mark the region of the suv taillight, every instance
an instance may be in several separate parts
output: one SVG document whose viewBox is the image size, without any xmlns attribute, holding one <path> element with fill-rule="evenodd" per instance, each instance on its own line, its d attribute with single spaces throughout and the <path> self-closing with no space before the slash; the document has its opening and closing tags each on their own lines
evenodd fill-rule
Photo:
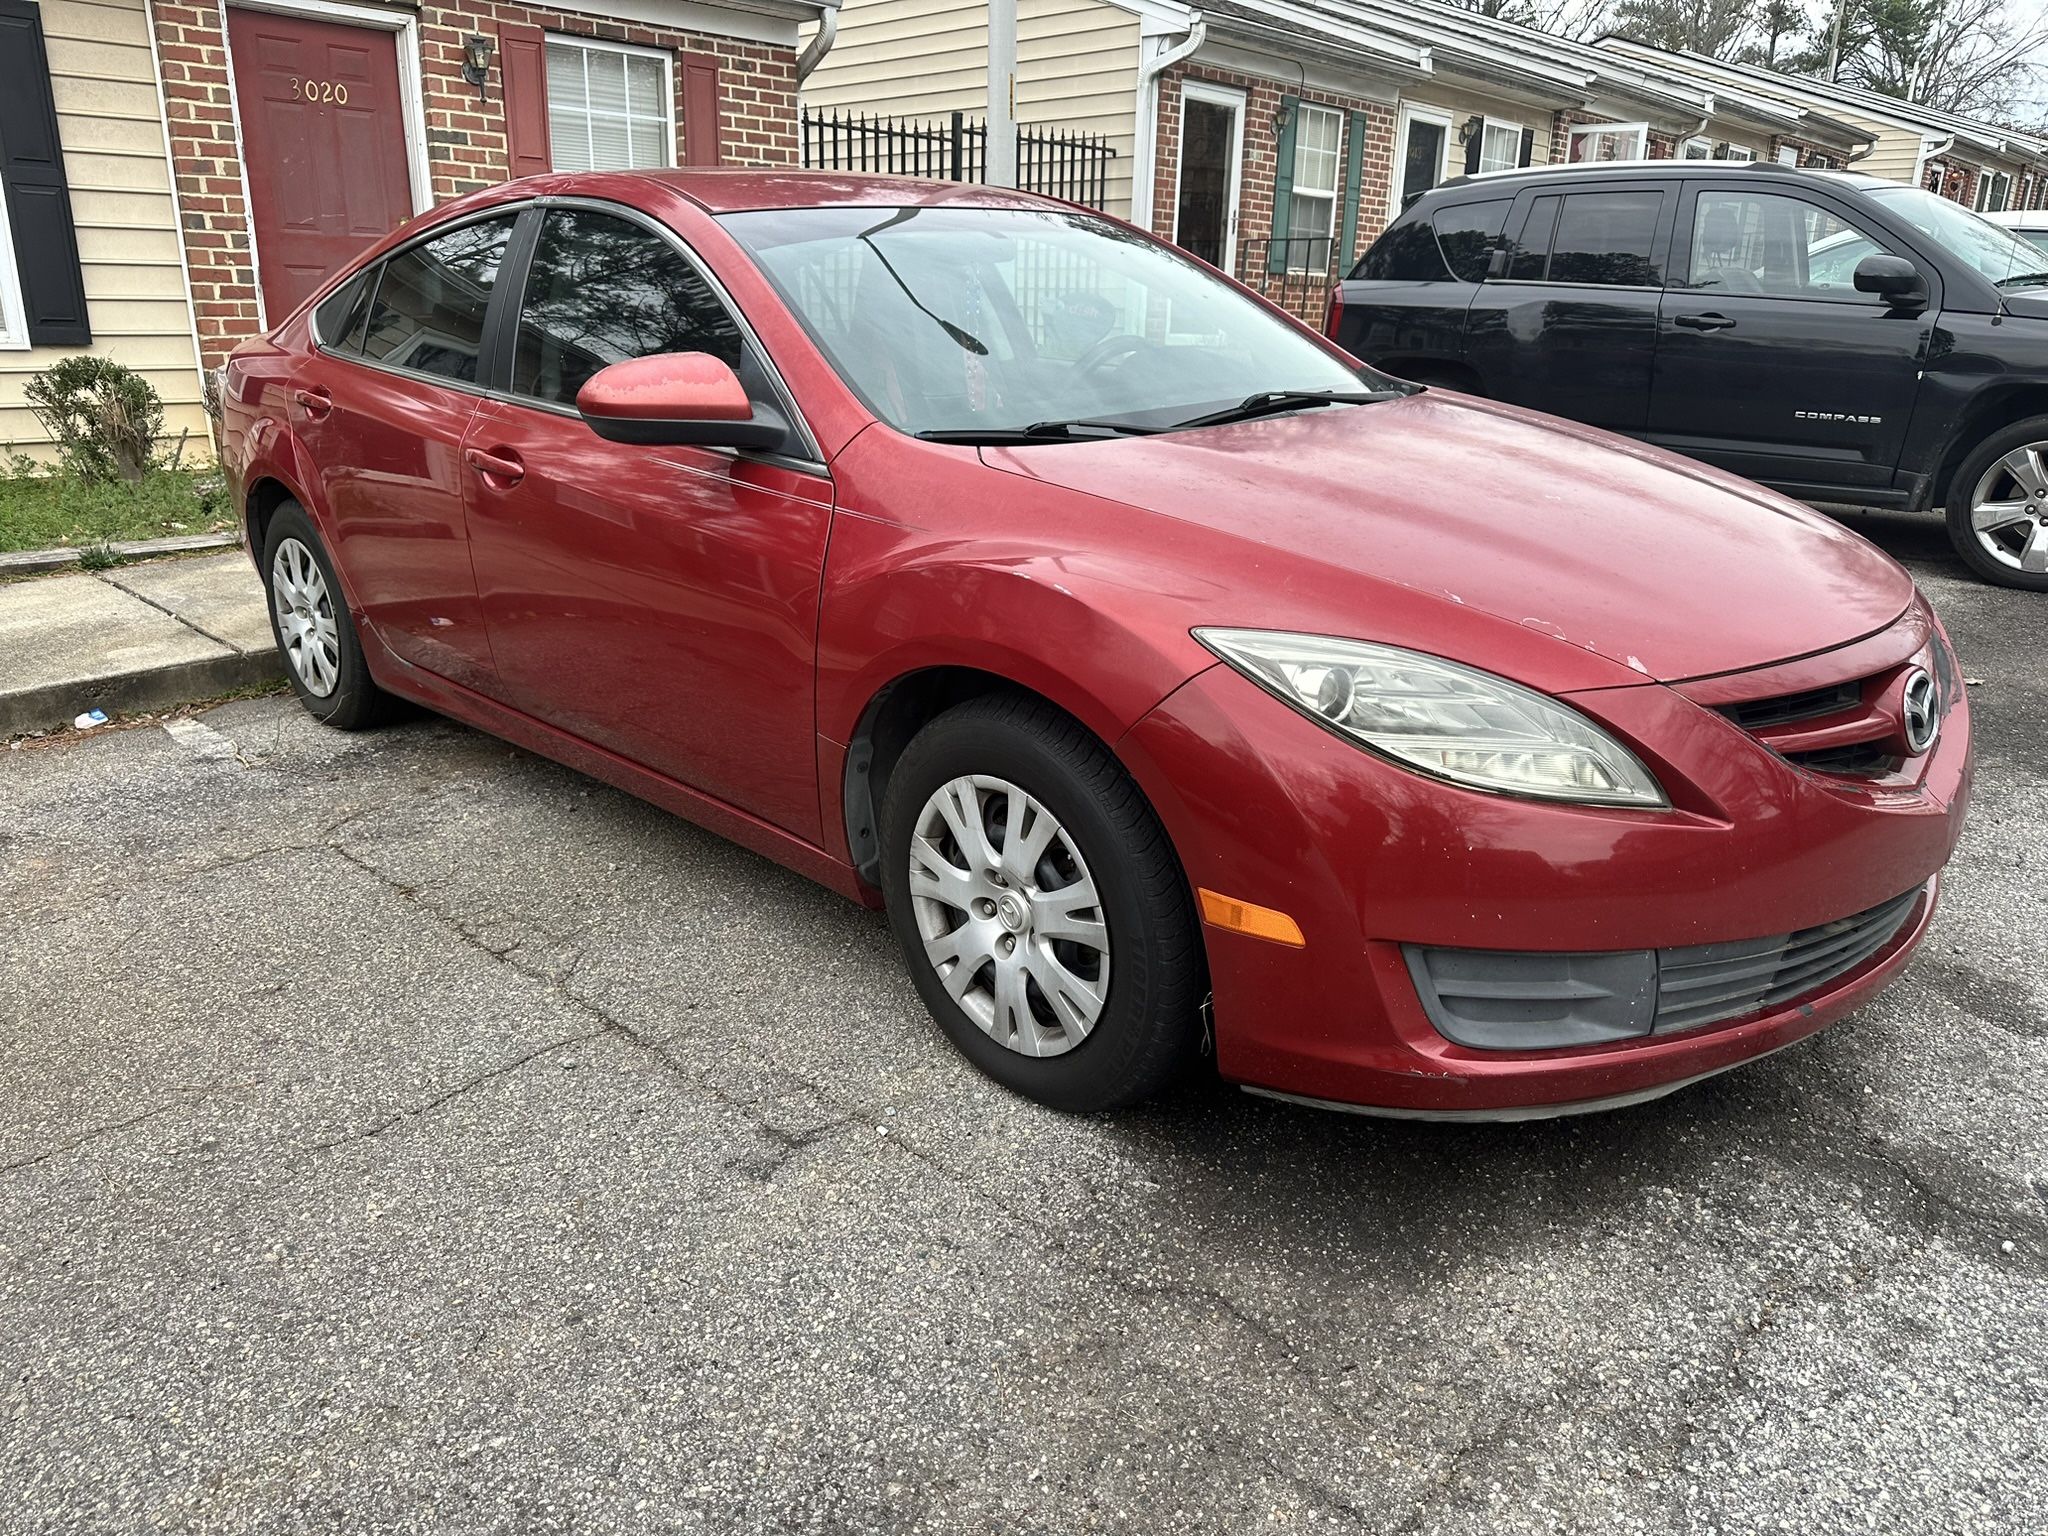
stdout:
<svg viewBox="0 0 2048 1536">
<path fill-rule="evenodd" d="M 1332 285 L 1328 302 L 1324 331 L 1326 336 L 1333 341 L 1338 339 L 1343 310 L 1341 282 Z"/>
</svg>

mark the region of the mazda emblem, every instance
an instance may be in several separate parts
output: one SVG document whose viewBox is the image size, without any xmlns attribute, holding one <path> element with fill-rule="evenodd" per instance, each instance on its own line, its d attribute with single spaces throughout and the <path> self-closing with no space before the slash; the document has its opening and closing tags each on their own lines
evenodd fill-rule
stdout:
<svg viewBox="0 0 2048 1536">
<path fill-rule="evenodd" d="M 1919 756 L 1932 747 L 1939 733 L 1939 720 L 1936 708 L 1936 692 L 1934 680 L 1925 670 L 1916 667 L 1907 676 L 1902 695 L 1901 722 L 1906 743 L 1912 755 Z"/>
</svg>

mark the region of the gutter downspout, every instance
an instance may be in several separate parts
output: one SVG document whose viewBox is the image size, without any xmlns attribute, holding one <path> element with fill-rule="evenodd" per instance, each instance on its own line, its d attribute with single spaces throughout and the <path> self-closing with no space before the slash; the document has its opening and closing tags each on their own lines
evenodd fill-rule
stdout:
<svg viewBox="0 0 2048 1536">
<path fill-rule="evenodd" d="M 1156 172 L 1158 79 L 1166 70 L 1194 55 L 1206 42 L 1206 21 L 1196 14 L 1183 41 L 1140 65 L 1136 108 L 1138 116 L 1133 173 L 1131 223 L 1150 232 L 1157 203 Z"/>
<path fill-rule="evenodd" d="M 837 4 L 821 9 L 819 29 L 797 60 L 795 68 L 796 85 L 799 89 L 833 46 L 836 39 L 839 10 Z"/>
<path fill-rule="evenodd" d="M 1926 163 L 1929 159 L 1945 155 L 1952 148 L 1957 135 L 1952 133 L 1938 145 L 1932 145 L 1925 137 L 1921 139 L 1914 172 L 1913 185 L 1918 188 L 1924 184 Z M 1871 148 L 1875 147 L 1874 139 Z"/>
</svg>

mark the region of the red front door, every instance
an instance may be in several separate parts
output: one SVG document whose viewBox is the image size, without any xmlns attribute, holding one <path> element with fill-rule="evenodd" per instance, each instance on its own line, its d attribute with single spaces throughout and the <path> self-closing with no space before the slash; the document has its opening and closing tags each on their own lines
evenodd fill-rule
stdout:
<svg viewBox="0 0 2048 1536">
<path fill-rule="evenodd" d="M 228 26 L 265 313 L 274 325 L 305 299 L 331 270 L 414 213 L 393 32 L 244 9 L 229 9 Z"/>
</svg>

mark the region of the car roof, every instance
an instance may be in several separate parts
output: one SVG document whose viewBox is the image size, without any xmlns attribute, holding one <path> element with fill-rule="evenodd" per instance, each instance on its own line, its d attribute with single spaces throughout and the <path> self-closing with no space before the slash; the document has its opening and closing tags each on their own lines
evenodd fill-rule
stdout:
<svg viewBox="0 0 2048 1536">
<path fill-rule="evenodd" d="M 1795 168 L 1772 161 L 1726 161 L 1663 159 L 1641 159 L 1623 161 L 1563 162 L 1462 175 L 1442 183 L 1423 196 L 1427 197 L 1456 188 L 1513 187 L 1569 174 L 1596 177 L 1638 178 L 1651 171 L 1662 176 L 1681 175 L 1688 178 L 1731 179 L 1779 178 L 1808 181 L 1823 181 L 1854 188 L 1872 188 L 1898 184 L 1862 172 Z"/>
<path fill-rule="evenodd" d="M 652 170 L 633 173 L 690 199 L 711 214 L 798 207 L 888 207 L 944 205 L 999 209 L 1065 209 L 1072 205 L 1009 189 L 891 175 L 785 169 L 735 169 Z"/>
</svg>

